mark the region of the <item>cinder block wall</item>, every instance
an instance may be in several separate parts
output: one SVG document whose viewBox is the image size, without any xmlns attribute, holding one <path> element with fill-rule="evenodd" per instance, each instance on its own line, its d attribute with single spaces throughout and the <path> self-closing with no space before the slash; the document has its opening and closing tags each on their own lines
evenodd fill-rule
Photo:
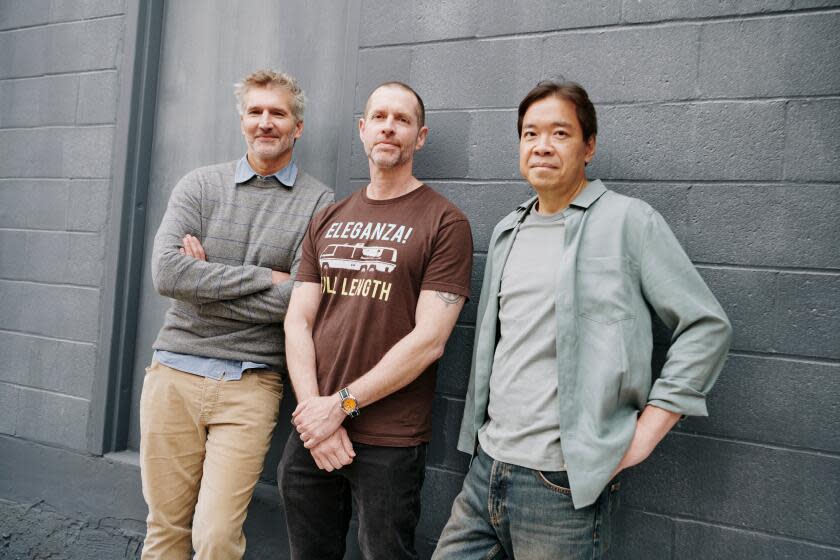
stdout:
<svg viewBox="0 0 840 560">
<path fill-rule="evenodd" d="M 105 241 L 103 232 L 107 223 L 118 87 L 118 73 L 124 33 L 123 0 L 82 1 L 40 0 L 21 2 L 0 1 L 0 255 L 0 433 L 83 451 L 87 449 L 87 431 L 98 338 Z"/>
<path fill-rule="evenodd" d="M 662 212 L 732 319 L 735 333 L 731 356 L 709 401 L 710 418 L 684 420 L 647 462 L 624 476 L 614 558 L 840 558 L 840 250 L 840 11 L 838 2 L 747 1 L 743 2 L 615 0 L 583 1 L 394 0 L 387 3 L 365 0 L 362 5 L 356 103 L 358 113 L 373 85 L 385 80 L 404 80 L 417 88 L 427 104 L 430 136 L 416 171 L 457 203 L 472 220 L 476 249 L 473 298 L 455 331 L 441 366 L 420 533 L 422 546 L 428 555 L 445 522 L 467 466 L 466 457 L 454 450 L 469 370 L 477 296 L 490 234 L 496 221 L 531 193 L 518 174 L 515 108 L 523 95 L 541 78 L 561 76 L 581 82 L 591 94 L 599 112 L 598 152 L 589 177 L 604 179 L 610 188 L 645 199 Z M 361 185 L 368 173 L 357 141 L 352 175 Z M 670 334 L 658 328 L 655 362 L 661 365 Z"/>
<path fill-rule="evenodd" d="M 514 107 L 539 78 L 561 75 L 582 82 L 592 94 L 600 115 L 599 151 L 590 173 L 618 191 L 644 198 L 663 213 L 736 325 L 732 355 L 710 399 L 710 419 L 686 419 L 648 462 L 625 476 L 614 558 L 840 558 L 840 250 L 840 164 L 840 1 L 527 0 L 362 0 L 355 111 L 376 83 L 397 78 L 415 85 L 428 103 L 431 138 L 418 160 L 418 174 L 459 204 L 471 219 L 476 248 L 473 297 L 451 339 L 440 370 L 419 543 L 424 558 L 431 553 L 468 464 L 454 448 L 467 382 L 478 291 L 492 225 L 531 192 L 518 176 Z M 105 349 L 97 347 L 106 227 L 111 193 L 117 87 L 125 36 L 123 0 L 0 0 L 0 444 L 15 454 L 0 454 L 0 484 L 0 556 L 27 558 L 36 552 L 70 558 L 137 556 L 143 513 L 135 468 L 85 454 L 95 360 Z M 254 558 L 283 549 L 274 528 L 283 518 L 264 495 L 249 515 L 249 550 Z M 353 138 L 352 185 L 335 185 L 341 195 L 364 183 L 367 171 L 357 138 Z M 66 480 L 44 479 L 43 464 L 61 465 L 68 473 Z M 659 327 L 655 363 L 662 363 L 669 333 Z"/>
</svg>

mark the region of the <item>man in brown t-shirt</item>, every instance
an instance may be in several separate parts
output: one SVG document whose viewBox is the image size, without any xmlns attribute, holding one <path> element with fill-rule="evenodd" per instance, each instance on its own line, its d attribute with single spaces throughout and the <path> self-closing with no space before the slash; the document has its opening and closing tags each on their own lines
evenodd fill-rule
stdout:
<svg viewBox="0 0 840 560">
<path fill-rule="evenodd" d="M 285 323 L 288 370 L 299 404 L 292 417 L 300 437 L 289 437 L 280 468 L 279 482 L 284 500 L 292 559 L 342 559 L 353 502 L 359 522 L 359 543 L 366 559 L 416 558 L 414 532 L 419 516 L 426 447 L 431 431 L 431 405 L 434 393 L 436 365 L 469 292 L 472 258 L 472 240 L 468 220 L 454 205 L 412 175 L 413 155 L 425 143 L 424 107 L 418 94 L 405 84 L 392 82 L 381 85 L 370 95 L 358 128 L 369 162 L 371 181 L 366 187 L 315 215 L 303 243 L 302 258 Z"/>
</svg>

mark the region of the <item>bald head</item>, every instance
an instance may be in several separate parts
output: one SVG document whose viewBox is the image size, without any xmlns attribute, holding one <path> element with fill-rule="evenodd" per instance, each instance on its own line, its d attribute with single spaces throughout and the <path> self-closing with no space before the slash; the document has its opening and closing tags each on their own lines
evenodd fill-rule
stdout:
<svg viewBox="0 0 840 560">
<path fill-rule="evenodd" d="M 418 122 L 418 128 L 422 128 L 425 124 L 425 109 L 423 101 L 416 91 L 405 83 L 397 81 L 392 81 L 381 84 L 374 89 L 369 96 L 365 106 L 364 116 L 366 118 L 370 108 L 371 99 L 378 90 L 385 88 L 391 88 L 403 90 L 413 95 L 416 101 L 416 106 L 415 111 Z"/>
</svg>

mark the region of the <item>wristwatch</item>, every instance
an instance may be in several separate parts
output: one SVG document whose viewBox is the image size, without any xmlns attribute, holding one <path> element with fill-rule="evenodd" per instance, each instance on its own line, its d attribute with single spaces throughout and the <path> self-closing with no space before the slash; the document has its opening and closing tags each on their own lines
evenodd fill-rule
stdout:
<svg viewBox="0 0 840 560">
<path fill-rule="evenodd" d="M 343 412 L 345 412 L 350 418 L 358 416 L 360 412 L 358 407 L 358 403 L 355 397 L 349 392 L 349 388 L 345 387 L 339 391 L 340 402 L 340 406 Z"/>
</svg>

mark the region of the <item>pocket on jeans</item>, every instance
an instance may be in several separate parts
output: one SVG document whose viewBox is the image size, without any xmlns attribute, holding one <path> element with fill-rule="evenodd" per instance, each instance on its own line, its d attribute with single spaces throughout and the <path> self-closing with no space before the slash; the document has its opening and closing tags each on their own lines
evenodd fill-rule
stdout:
<svg viewBox="0 0 840 560">
<path fill-rule="evenodd" d="M 554 492 L 571 496 L 571 491 L 568 478 L 568 475 L 566 471 L 540 471 L 536 470 L 535 474 L 543 486 Z"/>
<path fill-rule="evenodd" d="M 282 377 L 279 373 L 272 371 L 251 371 L 247 375 L 255 375 L 257 385 L 262 389 L 270 393 L 278 399 L 282 399 L 283 393 L 283 386 Z"/>
</svg>

